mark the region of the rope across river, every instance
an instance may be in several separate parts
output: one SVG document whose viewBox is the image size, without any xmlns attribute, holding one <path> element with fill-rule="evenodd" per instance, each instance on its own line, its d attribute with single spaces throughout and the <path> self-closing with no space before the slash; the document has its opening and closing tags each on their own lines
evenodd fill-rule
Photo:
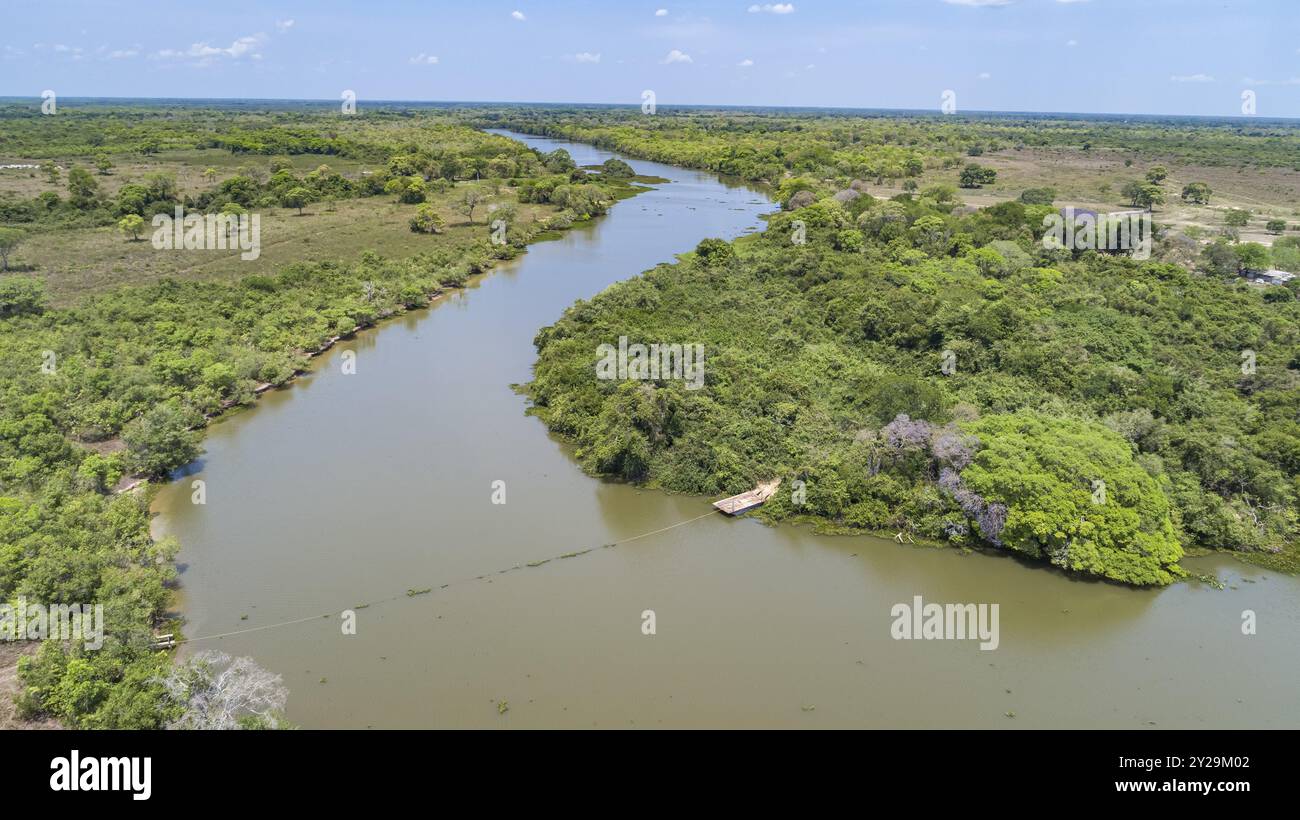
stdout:
<svg viewBox="0 0 1300 820">
<path fill-rule="evenodd" d="M 224 638 L 295 625 L 340 615 L 345 612 L 403 599 L 416 597 L 433 592 L 434 587 L 422 589 L 412 589 L 388 597 L 299 618 L 219 633 L 176 639 L 174 644 L 193 643 Z M 454 585 L 477 581 L 520 570 L 537 567 L 555 560 L 569 559 L 590 553 L 600 549 L 606 549 L 643 539 L 694 523 L 708 517 L 717 516 L 717 511 L 710 512 L 663 527 L 586 549 L 568 552 L 491 572 L 438 585 L 439 590 L 448 588 Z"/>
</svg>

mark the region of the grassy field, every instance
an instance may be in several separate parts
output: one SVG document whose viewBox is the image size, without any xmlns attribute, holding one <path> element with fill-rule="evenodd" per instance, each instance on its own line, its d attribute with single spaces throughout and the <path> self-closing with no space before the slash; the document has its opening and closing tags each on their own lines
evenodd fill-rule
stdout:
<svg viewBox="0 0 1300 820">
<path fill-rule="evenodd" d="M 998 171 L 997 183 L 978 189 L 960 189 L 957 196 L 967 205 L 980 208 L 1017 198 L 1027 188 L 1051 187 L 1057 189 L 1056 205 L 1086 208 L 1102 212 L 1132 209 L 1120 192 L 1126 183 L 1142 177 L 1148 169 L 1162 164 L 1170 172 L 1163 184 L 1168 200 L 1153 211 L 1158 222 L 1180 228 L 1195 226 L 1212 235 L 1224 226 L 1224 213 L 1231 208 L 1251 211 L 1251 223 L 1239 232 L 1241 241 L 1271 245 L 1278 237 L 1265 231 L 1265 222 L 1276 217 L 1288 221 L 1288 234 L 1294 233 L 1300 224 L 1300 171 L 1287 168 L 1246 168 L 1181 164 L 1156 155 L 1126 167 L 1123 152 L 1099 150 L 1088 152 L 1061 148 L 1029 148 L 994 151 L 970 160 Z M 1205 182 L 1214 191 L 1209 205 L 1195 205 L 1182 202 L 1178 193 L 1190 182 Z M 919 180 L 920 187 L 937 184 L 954 184 L 954 170 L 928 170 Z M 868 187 L 872 194 L 886 199 L 903 191 L 899 186 L 873 185 Z"/>
<path fill-rule="evenodd" d="M 58 182 L 50 184 L 43 173 L 36 169 L 0 169 L 0 194 L 9 193 L 29 198 L 50 190 L 66 197 L 66 171 L 78 165 L 92 171 L 103 192 L 113 197 L 126 184 L 141 182 L 148 174 L 161 173 L 173 174 L 182 193 L 193 193 L 211 186 L 204 173 L 209 167 L 217 172 L 217 181 L 240 173 L 250 173 L 263 179 L 269 176 L 270 157 L 241 155 L 221 149 L 189 149 L 163 152 L 153 155 L 126 154 L 111 156 L 114 167 L 105 175 L 94 169 L 93 157 L 81 156 L 57 159 L 55 163 L 61 170 Z M 357 178 L 364 171 L 381 171 L 383 166 L 335 156 L 325 157 L 317 155 L 279 155 L 276 160 L 290 163 L 295 173 L 300 175 L 311 171 L 324 164 L 350 178 Z M 42 160 L 33 158 L 0 156 L 0 164 L 41 164 Z"/>
<path fill-rule="evenodd" d="M 255 209 L 260 216 L 261 252 L 257 259 L 243 260 L 239 250 L 156 250 L 149 241 L 153 228 L 147 225 L 139 240 L 126 239 L 114 226 L 62 229 L 31 238 L 13 255 L 10 266 L 38 274 L 45 279 L 55 305 L 69 305 L 81 296 L 118 285 L 139 285 L 167 277 L 230 281 L 250 274 L 269 275 L 296 261 L 351 260 L 367 249 L 398 259 L 434 247 L 467 246 L 487 236 L 487 207 L 496 202 L 515 202 L 514 192 L 504 185 L 494 192 L 491 183 L 460 182 L 453 190 L 428 197 L 446 222 L 446 231 L 436 236 L 413 233 L 407 224 L 418 206 L 398 203 L 389 195 L 310 204 L 300 216 L 293 208 Z M 110 192 L 149 173 L 164 172 L 175 176 L 182 194 L 203 190 L 211 184 L 202 176 L 206 167 L 218 168 L 219 180 L 243 168 L 266 166 L 265 157 L 254 161 L 211 150 L 176 152 L 115 171 L 112 176 L 98 177 Z M 39 174 L 33 179 L 8 170 L 0 176 L 6 190 L 23 190 L 26 197 L 51 189 Z M 455 204 L 470 186 L 482 189 L 489 199 L 476 210 L 472 225 Z M 557 211 L 550 205 L 519 204 L 519 224 L 527 224 Z M 297 172 L 311 171 L 321 164 L 320 157 L 292 157 Z M 363 165 L 342 160 L 329 166 L 349 176 L 360 173 Z"/>
</svg>

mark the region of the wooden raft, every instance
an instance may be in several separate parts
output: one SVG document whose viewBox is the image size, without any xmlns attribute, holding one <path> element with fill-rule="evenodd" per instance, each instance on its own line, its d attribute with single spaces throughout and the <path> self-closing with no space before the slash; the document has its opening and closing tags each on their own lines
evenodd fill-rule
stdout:
<svg viewBox="0 0 1300 820">
<path fill-rule="evenodd" d="M 729 515 L 737 515 L 762 505 L 774 495 L 781 482 L 779 478 L 766 482 L 760 483 L 755 489 L 714 502 L 713 506 L 720 511 Z"/>
</svg>

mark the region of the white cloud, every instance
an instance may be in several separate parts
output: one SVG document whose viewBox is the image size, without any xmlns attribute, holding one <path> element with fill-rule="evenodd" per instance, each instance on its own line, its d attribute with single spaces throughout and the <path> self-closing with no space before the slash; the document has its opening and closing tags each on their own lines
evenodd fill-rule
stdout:
<svg viewBox="0 0 1300 820">
<path fill-rule="evenodd" d="M 754 61 L 752 59 L 746 58 L 736 64 L 740 67 L 750 67 L 754 65 Z"/>
<path fill-rule="evenodd" d="M 164 49 L 156 53 L 157 57 L 166 59 L 185 58 L 195 59 L 205 63 L 217 58 L 228 58 L 236 60 L 246 57 L 253 59 L 260 59 L 260 46 L 266 40 L 265 35 L 259 34 L 242 37 L 235 41 L 227 48 L 215 47 L 205 42 L 192 44 L 187 50 Z"/>
<path fill-rule="evenodd" d="M 1014 0 L 944 0 L 944 2 L 953 5 L 972 7 L 998 7 L 1010 5 Z"/>
<path fill-rule="evenodd" d="M 1170 82 L 1187 83 L 1206 83 L 1215 82 L 1214 77 L 1201 73 L 1187 75 L 1174 75 L 1170 77 Z"/>
<path fill-rule="evenodd" d="M 526 16 L 520 11 L 516 10 L 511 12 L 511 17 L 518 21 L 522 21 L 526 20 Z"/>
<path fill-rule="evenodd" d="M 424 65 L 435 65 L 439 63 L 439 58 L 435 55 L 428 55 L 422 53 L 409 59 L 410 64 Z"/>
<path fill-rule="evenodd" d="M 107 55 L 109 59 L 123 59 L 132 58 L 138 56 L 139 52 L 137 49 L 131 48 L 133 49 L 115 50 Z"/>
<path fill-rule="evenodd" d="M 581 52 L 572 56 L 572 60 L 579 63 L 600 63 L 601 59 L 601 53 Z"/>
<path fill-rule="evenodd" d="M 1066 42 L 1066 47 L 1074 47 L 1078 45 L 1077 40 L 1072 39 Z"/>
<path fill-rule="evenodd" d="M 978 79 L 982 80 L 986 80 L 991 78 L 991 74 L 988 72 L 982 72 L 978 74 Z"/>
<path fill-rule="evenodd" d="M 792 13 L 796 10 L 792 3 L 781 3 L 769 4 L 754 4 L 749 6 L 747 10 L 750 13 L 768 13 L 781 15 Z"/>
<path fill-rule="evenodd" d="M 655 11 L 654 16 L 657 17 L 664 17 L 669 14 L 668 10 L 664 8 L 660 8 Z"/>
<path fill-rule="evenodd" d="M 295 19 L 286 19 L 276 22 L 275 26 L 277 29 L 283 32 L 293 27 L 295 23 Z"/>
<path fill-rule="evenodd" d="M 692 63 L 693 61 L 689 55 L 677 49 L 672 49 L 661 62 L 665 64 L 682 63 Z"/>
</svg>

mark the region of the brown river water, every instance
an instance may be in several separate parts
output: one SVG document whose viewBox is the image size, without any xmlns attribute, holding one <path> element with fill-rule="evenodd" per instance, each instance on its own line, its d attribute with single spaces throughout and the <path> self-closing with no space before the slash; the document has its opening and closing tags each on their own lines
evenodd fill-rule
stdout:
<svg viewBox="0 0 1300 820">
<path fill-rule="evenodd" d="M 283 677 L 290 690 L 288 718 L 304 727 L 1300 727 L 1300 580 L 1218 556 L 1187 559 L 1188 570 L 1218 575 L 1225 590 L 1194 582 L 1145 591 L 1080 580 L 1004 557 L 901 545 L 872 537 L 829 537 L 710 513 L 709 499 L 670 495 L 588 477 L 510 387 L 530 379 L 534 334 L 571 304 L 716 236 L 729 238 L 757 229 L 772 206 L 763 194 L 700 172 L 629 159 L 638 172 L 671 179 L 558 240 L 539 244 L 458 294 L 343 342 L 315 361 L 314 372 L 210 429 L 204 458 L 157 494 L 155 532 L 178 537 L 188 652 L 209 648 L 251 657 Z M 917 596 L 926 602 L 999 604 L 998 646 L 986 652 L 976 640 L 895 640 L 891 609 Z M 580 144 L 517 136 L 544 150 L 564 146 L 581 165 L 614 155 Z M 339 610 L 354 608 L 357 634 L 344 634 Z M 191 504 L 191 481 L 206 483 L 206 505 Z M 1245 610 L 1255 612 L 1257 634 L 1241 634 Z M 344 350 L 356 351 L 356 373 L 341 372 Z M 642 634 L 645 610 L 654 610 L 655 635 Z M 505 504 L 492 503 L 496 481 L 505 482 Z"/>
</svg>

